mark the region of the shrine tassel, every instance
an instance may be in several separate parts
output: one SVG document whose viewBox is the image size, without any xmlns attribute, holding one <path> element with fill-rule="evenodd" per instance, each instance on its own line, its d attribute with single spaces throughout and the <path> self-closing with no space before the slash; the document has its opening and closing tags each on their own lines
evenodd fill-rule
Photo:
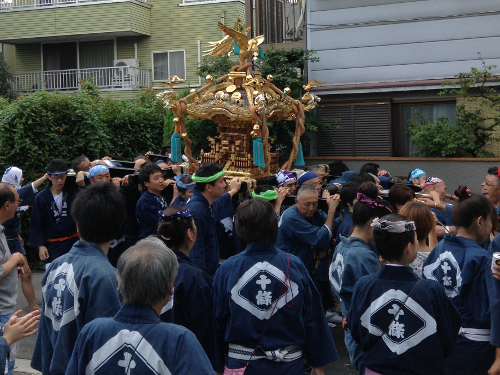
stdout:
<svg viewBox="0 0 500 375">
<path fill-rule="evenodd" d="M 254 139 L 253 146 L 253 151 L 254 165 L 260 168 L 264 169 L 265 167 L 264 161 L 263 140 L 263 139 L 259 137 Z"/>
<path fill-rule="evenodd" d="M 174 133 L 172 136 L 171 141 L 171 159 L 173 163 L 181 162 L 181 146 L 180 141 L 181 135 L 179 134 Z"/>
<path fill-rule="evenodd" d="M 265 58 L 265 55 L 261 47 L 259 45 L 258 49 L 258 53 L 259 53 L 258 57 L 262 60 L 266 59 Z"/>
<path fill-rule="evenodd" d="M 302 145 L 300 141 L 299 140 L 298 147 L 299 149 L 298 154 L 295 161 L 295 166 L 300 167 L 305 165 L 305 164 Z"/>
<path fill-rule="evenodd" d="M 240 49 L 238 44 L 237 43 L 236 38 L 234 38 L 234 53 L 235 55 L 239 55 L 240 53 Z"/>
</svg>

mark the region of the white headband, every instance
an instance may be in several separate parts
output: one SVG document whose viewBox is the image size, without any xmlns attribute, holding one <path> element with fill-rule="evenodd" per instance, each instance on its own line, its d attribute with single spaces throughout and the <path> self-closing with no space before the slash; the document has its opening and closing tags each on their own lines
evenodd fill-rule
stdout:
<svg viewBox="0 0 500 375">
<path fill-rule="evenodd" d="M 380 229 L 392 233 L 404 233 L 410 231 L 415 231 L 416 227 L 414 221 L 397 221 L 395 222 L 377 218 L 375 218 L 370 226 L 375 229 Z"/>
</svg>

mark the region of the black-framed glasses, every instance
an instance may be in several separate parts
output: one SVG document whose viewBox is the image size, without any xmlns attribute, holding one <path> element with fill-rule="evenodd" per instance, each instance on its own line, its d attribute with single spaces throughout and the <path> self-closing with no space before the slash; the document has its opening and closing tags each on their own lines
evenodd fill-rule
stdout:
<svg viewBox="0 0 500 375">
<path fill-rule="evenodd" d="M 484 180 L 482 184 L 483 184 L 489 187 L 496 187 L 500 185 L 493 184 L 490 182 L 486 180 Z"/>
<path fill-rule="evenodd" d="M 59 175 L 50 175 L 51 180 L 57 181 L 61 181 L 65 180 L 67 176 L 66 173 L 65 174 Z"/>
</svg>

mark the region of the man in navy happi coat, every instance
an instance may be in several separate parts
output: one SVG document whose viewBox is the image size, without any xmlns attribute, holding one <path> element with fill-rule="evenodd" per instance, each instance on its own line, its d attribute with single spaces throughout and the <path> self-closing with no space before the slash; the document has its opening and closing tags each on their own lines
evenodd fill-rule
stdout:
<svg viewBox="0 0 500 375">
<path fill-rule="evenodd" d="M 226 183 L 223 176 L 224 171 L 221 165 L 208 163 L 201 166 L 191 178 L 196 184 L 194 191 L 187 205 L 195 222 L 198 233 L 196 242 L 190 253 L 190 258 L 196 266 L 206 272 L 211 276 L 214 275 L 219 265 L 220 256 L 218 243 L 216 235 L 216 218 L 222 219 L 224 217 L 223 212 L 222 205 L 213 205 L 216 199 L 222 197 L 225 192 L 226 187 Z M 230 185 L 232 189 L 239 190 L 241 183 L 238 178 L 233 178 Z"/>
<path fill-rule="evenodd" d="M 279 249 L 292 254 L 300 258 L 311 275 L 315 269 L 315 252 L 317 249 L 322 250 L 326 250 L 330 249 L 330 241 L 333 229 L 335 210 L 339 203 L 338 199 L 331 197 L 327 200 L 329 210 L 327 215 L 322 210 L 318 210 L 318 195 L 315 188 L 308 185 L 303 185 L 298 191 L 295 205 L 286 210 L 281 217 L 276 245 Z"/>
<path fill-rule="evenodd" d="M 124 300 L 124 305 L 113 318 L 104 318 L 95 320 L 86 325 L 79 336 L 66 375 L 103 374 L 124 374 L 159 375 L 182 374 L 213 375 L 212 367 L 205 353 L 193 333 L 181 326 L 162 322 L 159 315 L 161 310 L 173 293 L 173 285 L 178 265 L 175 255 L 159 239 L 150 237 L 140 242 L 126 251 L 118 260 L 118 285 Z"/>
<path fill-rule="evenodd" d="M 243 368 L 257 345 L 258 347 L 246 371 L 247 375 L 264 374 L 302 374 L 304 370 L 304 361 L 313 368 L 313 374 L 322 373 L 321 367 L 338 359 L 338 357 L 321 304 L 321 298 L 302 262 L 295 256 L 286 254 L 273 245 L 277 235 L 277 219 L 273 207 L 263 199 L 256 198 L 243 202 L 236 212 L 236 229 L 239 239 L 246 248 L 243 252 L 231 257 L 223 263 L 215 275 L 213 289 L 213 311 L 216 321 L 216 327 L 222 340 L 229 344 L 229 352 L 226 366 L 230 369 Z"/>
<path fill-rule="evenodd" d="M 158 212 L 167 208 L 168 204 L 161 194 L 165 186 L 164 179 L 160 167 L 154 164 L 146 164 L 139 170 L 139 180 L 146 190 L 143 191 L 141 196 L 137 202 L 135 211 L 140 230 L 139 239 L 155 234 L 158 222 Z"/>
<path fill-rule="evenodd" d="M 71 206 L 77 190 L 66 186 L 67 166 L 65 162 L 56 158 L 50 162 L 47 168 L 47 172 L 49 176 L 50 184 L 41 192 L 36 196 L 31 215 L 30 228 L 30 247 L 38 247 L 40 259 L 49 263 L 56 259 L 60 256 L 67 253 L 78 238 L 77 230 L 71 212 Z"/>
<path fill-rule="evenodd" d="M 78 335 L 84 325 L 97 318 L 112 316 L 119 310 L 121 303 L 117 289 L 116 270 L 109 262 L 106 256 L 111 241 L 122 226 L 125 218 L 125 205 L 122 196 L 116 187 L 109 183 L 96 183 L 81 191 L 73 203 L 72 212 L 79 230 L 80 241 L 75 244 L 69 253 L 52 262 L 46 271 L 42 280 L 42 314 L 40 320 L 39 329 L 31 363 L 32 367 L 42 372 L 43 375 L 57 375 L 64 374 Z"/>
</svg>

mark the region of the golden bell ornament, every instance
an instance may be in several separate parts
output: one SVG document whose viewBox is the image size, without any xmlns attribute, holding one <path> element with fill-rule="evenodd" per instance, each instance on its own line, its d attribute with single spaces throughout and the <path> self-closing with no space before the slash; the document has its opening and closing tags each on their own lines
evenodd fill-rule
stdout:
<svg viewBox="0 0 500 375">
<path fill-rule="evenodd" d="M 285 94 L 289 95 L 291 93 L 291 89 L 289 87 L 285 87 L 283 91 Z"/>
<path fill-rule="evenodd" d="M 256 123 L 253 127 L 253 130 L 257 131 L 260 130 L 260 126 L 257 124 Z"/>
<path fill-rule="evenodd" d="M 181 136 L 182 140 L 183 139 L 187 138 L 188 134 L 186 133 L 182 133 Z"/>
<path fill-rule="evenodd" d="M 267 81 L 270 82 L 272 82 L 274 78 L 273 75 L 269 74 L 267 77 Z"/>
<path fill-rule="evenodd" d="M 254 131 L 253 131 L 250 133 L 251 137 L 255 138 L 259 135 Z"/>
<path fill-rule="evenodd" d="M 173 120 L 174 125 L 175 124 L 178 124 L 180 121 L 181 120 L 177 117 L 176 116 Z"/>
<path fill-rule="evenodd" d="M 191 88 L 190 93 L 195 93 L 196 91 L 196 89 L 192 89 Z"/>
<path fill-rule="evenodd" d="M 214 81 L 214 79 L 212 75 L 207 75 L 206 77 L 206 81 L 210 83 Z"/>
</svg>

